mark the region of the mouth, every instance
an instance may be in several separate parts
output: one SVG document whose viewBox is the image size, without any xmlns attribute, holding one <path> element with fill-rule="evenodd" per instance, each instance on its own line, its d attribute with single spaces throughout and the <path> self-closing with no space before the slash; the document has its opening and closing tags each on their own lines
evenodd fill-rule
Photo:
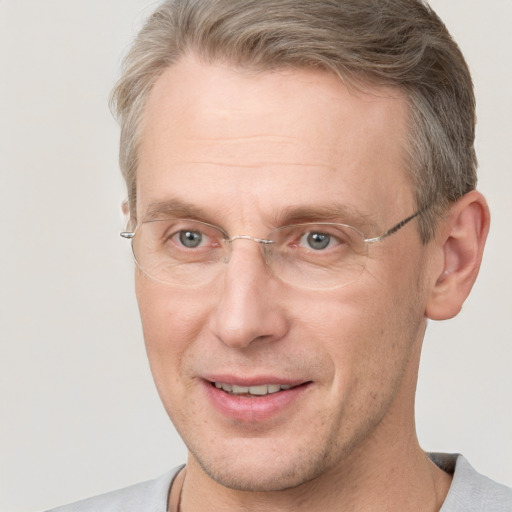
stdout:
<svg viewBox="0 0 512 512">
<path fill-rule="evenodd" d="M 245 386 L 220 382 L 211 382 L 212 386 L 231 395 L 247 397 L 260 397 L 285 391 L 298 387 L 307 383 L 297 385 L 279 384 L 265 384 L 249 386 Z"/>
<path fill-rule="evenodd" d="M 274 377 L 254 377 L 250 378 L 222 377 L 221 375 L 203 380 L 209 401 L 214 407 L 224 417 L 242 424 L 259 424 L 277 417 L 285 412 L 294 403 L 301 399 L 314 382 L 310 381 L 280 381 Z"/>
</svg>

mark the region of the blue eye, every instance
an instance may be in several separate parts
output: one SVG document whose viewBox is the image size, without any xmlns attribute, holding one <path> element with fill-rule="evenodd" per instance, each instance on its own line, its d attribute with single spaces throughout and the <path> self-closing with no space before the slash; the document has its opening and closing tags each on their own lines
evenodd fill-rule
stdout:
<svg viewBox="0 0 512 512">
<path fill-rule="evenodd" d="M 179 240 L 182 245 L 187 248 L 196 248 L 201 245 L 203 238 L 202 232 L 196 231 L 187 230 L 183 230 L 179 232 Z"/>
<path fill-rule="evenodd" d="M 301 242 L 305 241 L 308 247 L 314 250 L 321 250 L 326 248 L 330 246 L 331 242 L 331 235 L 326 233 L 316 232 L 310 232 L 305 234 L 302 238 Z"/>
</svg>

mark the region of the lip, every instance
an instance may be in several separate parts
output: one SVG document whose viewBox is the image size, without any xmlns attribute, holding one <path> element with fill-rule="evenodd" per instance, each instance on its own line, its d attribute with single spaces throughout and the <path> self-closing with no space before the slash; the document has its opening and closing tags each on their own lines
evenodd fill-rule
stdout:
<svg viewBox="0 0 512 512">
<path fill-rule="evenodd" d="M 205 392 L 210 403 L 220 414 L 229 419 L 245 423 L 257 423 L 267 421 L 277 416 L 285 411 L 303 396 L 302 395 L 311 387 L 311 381 L 298 381 L 272 377 L 245 377 L 239 378 L 225 375 L 207 376 L 202 381 Z M 263 396 L 249 397 L 241 395 L 233 395 L 215 387 L 213 382 L 250 387 L 266 384 L 292 385 L 290 389 L 268 394 Z"/>
</svg>

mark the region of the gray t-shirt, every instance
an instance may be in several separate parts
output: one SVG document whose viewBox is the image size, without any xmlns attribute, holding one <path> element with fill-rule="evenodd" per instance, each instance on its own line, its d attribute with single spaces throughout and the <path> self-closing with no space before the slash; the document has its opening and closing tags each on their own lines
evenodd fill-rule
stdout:
<svg viewBox="0 0 512 512">
<path fill-rule="evenodd" d="M 440 512 L 512 512 L 512 489 L 497 483 L 484 476 L 477 473 L 462 455 L 440 454 L 434 453 L 429 456 L 440 468 L 454 475 L 448 494 Z M 183 466 L 180 466 L 154 480 L 141 483 L 119 490 L 53 509 L 46 512 L 167 512 L 168 495 L 173 479 Z"/>
</svg>

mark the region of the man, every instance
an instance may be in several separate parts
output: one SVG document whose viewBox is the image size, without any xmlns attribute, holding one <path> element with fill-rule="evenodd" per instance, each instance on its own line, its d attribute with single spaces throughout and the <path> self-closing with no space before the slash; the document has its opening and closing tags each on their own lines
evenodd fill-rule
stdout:
<svg viewBox="0 0 512 512">
<path fill-rule="evenodd" d="M 512 511 L 512 491 L 477 474 L 463 457 L 422 452 L 414 429 L 414 398 L 421 347 L 427 319 L 447 319 L 457 315 L 476 278 L 489 225 L 489 212 L 484 197 L 475 190 L 474 100 L 470 75 L 461 53 L 432 9 L 418 0 L 179 0 L 163 2 L 141 31 L 125 61 L 124 72 L 112 98 L 121 126 L 120 164 L 128 186 L 129 231 L 121 234 L 132 242 L 136 264 L 136 288 L 149 361 L 162 402 L 190 452 L 187 463 L 159 479 L 65 507 L 60 511 L 339 511 L 343 510 L 414 511 Z"/>
</svg>

